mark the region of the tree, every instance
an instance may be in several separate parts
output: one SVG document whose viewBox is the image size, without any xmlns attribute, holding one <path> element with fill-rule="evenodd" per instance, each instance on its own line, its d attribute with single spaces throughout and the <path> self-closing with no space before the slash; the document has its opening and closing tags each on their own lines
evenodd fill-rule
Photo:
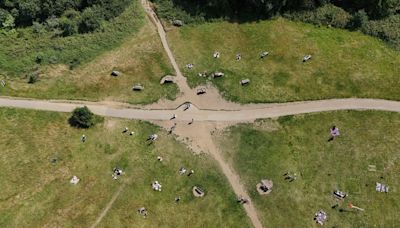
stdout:
<svg viewBox="0 0 400 228">
<path fill-rule="evenodd" d="M 73 110 L 72 115 L 69 119 L 68 121 L 71 126 L 79 128 L 89 128 L 95 124 L 95 117 L 93 113 L 89 110 L 87 106 L 83 106 L 85 107 L 80 107 Z"/>
<path fill-rule="evenodd" d="M 344 10 L 343 9 L 330 4 L 328 4 L 318 8 L 315 12 L 315 17 L 316 21 L 324 25 L 330 25 L 334 27 L 341 28 L 345 28 L 348 23 L 349 22 L 351 17 L 349 13 L 348 13 Z"/>
<path fill-rule="evenodd" d="M 66 17 L 62 17 L 60 20 L 60 27 L 62 31 L 62 35 L 65 36 L 70 36 L 75 34 L 78 33 L 78 26 L 77 22 Z"/>
<path fill-rule="evenodd" d="M 4 21 L 3 23 L 2 21 L 2 27 L 6 29 L 13 29 L 15 25 L 15 21 L 14 17 L 10 14 L 8 14 Z"/>
<path fill-rule="evenodd" d="M 101 26 L 101 22 L 104 20 L 102 12 L 101 14 L 101 9 L 95 5 L 94 7 L 89 7 L 85 9 L 82 13 L 81 18 L 81 22 L 79 26 L 79 32 L 81 33 L 85 33 L 92 32 L 99 29 Z"/>
<path fill-rule="evenodd" d="M 368 21 L 368 17 L 367 13 L 363 10 L 358 10 L 353 16 L 350 23 L 350 28 L 355 29 L 363 27 Z"/>
</svg>

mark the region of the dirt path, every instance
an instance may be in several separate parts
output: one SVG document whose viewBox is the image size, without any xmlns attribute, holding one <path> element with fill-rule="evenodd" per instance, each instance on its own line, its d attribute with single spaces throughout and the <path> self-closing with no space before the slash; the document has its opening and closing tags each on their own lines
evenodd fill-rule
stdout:
<svg viewBox="0 0 400 228">
<path fill-rule="evenodd" d="M 193 105 L 189 110 L 183 111 L 182 105 L 176 109 L 154 109 L 150 110 L 129 108 L 128 106 L 108 104 L 99 104 L 87 102 L 73 102 L 75 103 L 53 101 L 4 98 L 0 98 L 0 107 L 9 107 L 61 112 L 71 112 L 74 108 L 86 105 L 96 114 L 107 117 L 113 117 L 131 119 L 150 120 L 169 120 L 175 113 L 178 117 L 175 121 L 189 121 L 193 119 L 197 122 L 244 122 L 253 121 L 260 118 L 269 118 L 283 116 L 317 112 L 341 110 L 380 110 L 385 111 L 400 112 L 400 101 L 393 101 L 373 99 L 338 99 L 314 101 L 286 103 L 281 104 L 255 105 L 246 106 L 241 110 L 236 110 L 232 111 L 226 110 L 202 110 Z"/>
<path fill-rule="evenodd" d="M 250 201 L 246 204 L 243 204 L 245 210 L 250 220 L 254 227 L 259 228 L 263 227 L 258 217 L 258 215 L 249 195 L 240 181 L 240 177 L 236 174 L 234 170 L 224 159 L 221 152 L 214 142 L 212 138 L 211 132 L 215 129 L 221 129 L 228 126 L 233 123 L 224 124 L 218 123 L 193 123 L 192 125 L 184 124 L 178 124 L 174 132 L 178 137 L 178 139 L 185 143 L 196 153 L 206 153 L 210 155 L 214 159 L 215 159 L 220 167 L 222 172 L 226 177 L 232 188 L 236 196 L 241 196 Z M 167 129 L 169 125 L 171 125 L 170 121 L 164 121 L 155 123 L 162 126 Z"/>
<path fill-rule="evenodd" d="M 161 41 L 167 55 L 176 73 L 176 82 L 178 86 L 183 94 L 181 95 L 187 95 L 191 93 L 191 90 L 188 85 L 186 81 L 186 79 L 181 72 L 177 63 L 168 44 L 165 31 L 163 26 L 147 0 L 141 0 L 142 4 L 148 16 L 153 23 L 156 27 Z"/>
<path fill-rule="evenodd" d="M 113 196 L 107 205 L 103 210 L 101 214 L 98 217 L 94 223 L 91 227 L 91 228 L 95 228 L 102 220 L 111 208 L 114 203 L 122 191 L 125 186 L 125 184 L 122 184 L 117 191 Z"/>
<path fill-rule="evenodd" d="M 199 146 L 209 153 L 218 163 L 222 171 L 227 178 L 232 187 L 233 190 L 237 196 L 241 196 L 250 201 L 244 205 L 243 203 L 244 208 L 254 227 L 259 228 L 263 227 L 258 217 L 257 212 L 252 202 L 250 197 L 245 189 L 245 188 L 241 182 L 239 177 L 233 169 L 234 168 L 230 167 L 224 159 L 219 150 L 214 143 L 211 137 L 210 131 L 207 131 L 207 129 L 202 130 L 204 131 L 197 132 L 204 136 L 202 141 L 198 140 L 198 137 L 194 138 L 197 142 Z"/>
<path fill-rule="evenodd" d="M 157 108 L 169 109 L 174 108 L 183 103 L 189 101 L 195 104 L 200 108 L 223 109 L 240 109 L 242 105 L 235 103 L 226 101 L 219 93 L 217 89 L 211 85 L 206 86 L 207 90 L 207 93 L 200 96 L 196 94 L 197 88 L 192 89 L 188 86 L 187 82 L 187 78 L 182 74 L 168 43 L 166 33 L 164 29 L 163 25 L 152 8 L 150 4 L 147 0 L 141 0 L 142 4 L 150 20 L 155 27 L 160 37 L 160 39 L 170 61 L 176 73 L 176 83 L 180 89 L 181 93 L 175 101 L 161 100 L 156 103 L 149 105 L 145 107 L 152 109 Z"/>
</svg>

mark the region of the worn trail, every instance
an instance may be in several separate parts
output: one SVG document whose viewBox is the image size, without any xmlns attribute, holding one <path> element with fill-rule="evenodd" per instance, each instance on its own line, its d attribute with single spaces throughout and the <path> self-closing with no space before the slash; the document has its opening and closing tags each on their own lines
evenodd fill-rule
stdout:
<svg viewBox="0 0 400 228">
<path fill-rule="evenodd" d="M 121 185 L 117 191 L 113 196 L 107 205 L 103 210 L 101 214 L 98 216 L 96 220 L 91 227 L 91 228 L 95 228 L 102 220 L 106 215 L 111 208 L 114 203 L 118 197 L 121 193 L 125 185 L 123 185 L 125 184 Z"/>
<path fill-rule="evenodd" d="M 74 108 L 86 105 L 96 114 L 101 116 L 145 120 L 169 120 L 174 113 L 178 115 L 177 121 L 189 121 L 193 118 L 197 122 L 206 122 L 210 121 L 227 122 L 246 122 L 255 120 L 261 118 L 267 118 L 308 113 L 341 110 L 380 110 L 385 111 L 400 112 L 400 101 L 395 101 L 372 99 L 339 99 L 299 102 L 276 104 L 243 106 L 242 110 L 206 110 L 198 109 L 194 104 L 188 111 L 183 111 L 183 107 L 179 107 L 175 109 L 150 109 L 152 110 L 129 108 L 128 106 L 103 104 L 80 102 L 74 101 L 74 103 L 43 100 L 34 100 L 7 98 L 0 98 L 0 107 L 9 107 L 61 112 L 71 112 Z"/>
</svg>

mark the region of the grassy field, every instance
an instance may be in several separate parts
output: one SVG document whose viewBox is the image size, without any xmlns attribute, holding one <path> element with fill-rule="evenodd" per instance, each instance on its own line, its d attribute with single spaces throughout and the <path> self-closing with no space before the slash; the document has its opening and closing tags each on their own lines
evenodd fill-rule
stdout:
<svg viewBox="0 0 400 228">
<path fill-rule="evenodd" d="M 234 194 L 231 190 L 227 181 L 214 162 L 204 155 L 195 156 L 181 144 L 155 126 L 145 122 L 114 119 L 106 119 L 95 127 L 88 130 L 73 129 L 67 124 L 68 114 L 10 109 L 2 108 L 0 112 L 0 121 L 3 125 L 0 140 L 1 164 L 0 183 L 3 189 L 0 193 L 0 227 L 88 227 L 92 225 L 115 193 L 123 185 L 122 191 L 115 203 L 99 225 L 103 227 L 189 227 L 248 227 L 249 223 L 243 209 L 236 203 Z M 202 186 L 206 192 L 205 198 L 194 198 L 190 192 L 193 185 Z M 114 166 L 121 167 L 125 173 L 119 180 L 113 180 L 111 176 Z M 196 171 L 191 177 L 178 175 L 178 169 L 183 166 Z M 146 139 L 148 135 L 156 132 L 161 136 L 152 146 L 147 144 Z M 161 192 L 154 192 L 151 188 L 151 181 L 159 180 L 163 187 Z M 146 219 L 137 214 L 137 208 L 145 206 L 149 213 Z M 75 186 L 70 184 L 69 179 L 75 174 L 82 180 Z M 120 132 L 125 126 L 136 133 L 133 137 Z M 84 144 L 79 140 L 83 133 L 88 137 Z M 181 203 L 175 203 L 174 199 L 177 195 L 181 197 Z M 157 161 L 156 156 L 163 156 L 164 162 Z M 55 157 L 57 162 L 51 162 Z"/>
<path fill-rule="evenodd" d="M 399 100 L 400 72 L 400 53 L 389 48 L 382 42 L 358 32 L 350 32 L 343 30 L 323 27 L 319 28 L 307 24 L 294 22 L 279 18 L 273 20 L 239 24 L 224 22 L 212 23 L 173 29 L 168 34 L 169 40 L 178 62 L 192 87 L 211 80 L 227 99 L 241 103 L 258 102 L 284 102 L 288 101 L 351 97 L 369 97 Z M 219 71 L 225 72 L 226 77 L 213 80 L 207 78 L 199 77 L 197 73 L 206 71 L 210 72 Z M 248 86 L 242 87 L 239 83 L 240 79 L 250 78 L 251 82 Z M 306 63 L 302 63 L 302 59 L 305 54 L 312 54 L 312 60 Z M 259 56 L 262 51 L 269 51 L 271 55 L 262 60 Z M 220 59 L 213 59 L 213 52 L 218 50 L 221 54 Z M 193 70 L 189 70 L 184 67 L 188 62 L 195 65 Z M 236 53 L 241 53 L 243 59 L 238 62 L 235 58 Z"/>
<path fill-rule="evenodd" d="M 312 227 L 314 223 L 313 218 L 315 212 L 322 209 L 328 214 L 327 227 L 397 227 L 400 222 L 398 214 L 400 210 L 400 197 L 398 193 L 399 186 L 400 158 L 398 147 L 400 140 L 400 115 L 395 113 L 364 111 L 343 111 L 308 115 L 282 117 L 277 120 L 268 119 L 257 121 L 254 125 L 244 124 L 229 128 L 220 139 L 221 147 L 229 161 L 241 177 L 255 203 L 263 222 L 266 227 Z M 256 184 L 262 179 L 271 179 L 274 184 L 271 194 L 267 196 L 260 196 L 256 190 Z M 327 142 L 329 135 L 329 128 L 334 124 L 341 130 L 341 136 L 333 141 Z M 387 184 L 391 188 L 389 193 L 379 193 L 375 191 L 375 182 Z M 350 195 L 342 201 L 336 201 L 332 194 L 335 189 L 346 192 Z M 286 172 L 297 173 L 297 179 L 289 183 L 283 176 Z M 351 210 L 347 207 L 350 202 L 365 209 L 365 213 Z M 376 172 L 367 170 L 369 165 L 376 165 Z M 330 208 L 337 203 L 339 207 L 335 209 Z"/>
<path fill-rule="evenodd" d="M 151 27 L 148 21 L 144 19 L 144 14 L 139 3 L 135 1 L 133 5 L 116 20 L 117 25 L 110 25 L 110 31 L 107 30 L 103 33 L 86 34 L 75 37 L 60 38 L 47 40 L 51 43 L 41 43 L 42 38 L 31 37 L 27 38 L 36 51 L 44 49 L 48 53 L 44 56 L 57 55 L 59 59 L 65 59 L 56 64 L 43 63 L 38 67 L 39 81 L 33 84 L 29 84 L 25 72 L 25 67 L 30 67 L 34 62 L 34 56 L 25 55 L 21 56 L 12 56 L 9 52 L 22 53 L 12 49 L 20 46 L 18 38 L 11 46 L 1 46 L 0 51 L 0 69 L 4 70 L 0 74 L 0 79 L 5 79 L 7 85 L 4 87 L 0 86 L 0 95 L 38 98 L 45 99 L 68 99 L 98 101 L 98 100 L 119 101 L 137 104 L 145 104 L 154 102 L 161 98 L 174 99 L 178 90 L 175 85 L 160 85 L 160 79 L 167 74 L 171 74 L 172 69 L 165 54 L 156 32 Z M 69 67 L 68 63 L 72 57 L 77 57 L 81 64 L 72 69 Z M 140 92 L 132 92 L 132 86 L 137 83 L 142 84 L 145 89 Z M 109 76 L 112 70 L 122 71 L 123 75 L 119 77 Z M 61 52 L 52 49 L 53 45 L 65 45 Z M 75 44 L 64 43 L 69 39 Z M 35 53 L 31 49 L 28 54 Z M 120 32 L 113 33 L 114 29 Z M 1 50 L 8 48 L 12 50 Z"/>
</svg>

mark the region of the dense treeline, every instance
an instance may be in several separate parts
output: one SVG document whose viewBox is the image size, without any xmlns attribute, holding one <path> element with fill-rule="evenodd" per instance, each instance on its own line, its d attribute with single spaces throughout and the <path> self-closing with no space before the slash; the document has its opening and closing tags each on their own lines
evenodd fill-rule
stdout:
<svg viewBox="0 0 400 228">
<path fill-rule="evenodd" d="M 226 19 L 237 21 L 241 21 L 270 18 L 279 14 L 294 20 L 298 20 L 319 25 L 324 25 L 355 30 L 360 30 L 367 34 L 378 37 L 400 48 L 400 0 L 154 0 L 158 14 L 167 19 L 181 19 L 187 23 Z"/>
<path fill-rule="evenodd" d="M 58 34 L 66 36 L 72 35 L 78 33 L 85 33 L 94 31 L 100 28 L 103 21 L 109 20 L 121 14 L 131 1 L 129 0 L 0 0 L 0 28 L 7 29 L 12 29 L 15 27 L 24 27 L 33 25 L 34 31 L 38 33 L 44 30 L 50 30 Z"/>
<path fill-rule="evenodd" d="M 279 13 L 284 13 L 290 11 L 312 10 L 330 3 L 351 12 L 356 12 L 363 9 L 371 19 L 378 19 L 392 15 L 400 12 L 400 0 L 155 0 L 153 1 L 159 4 L 168 4 L 167 1 L 172 2 L 172 4 L 181 8 L 193 16 L 196 15 L 201 15 L 210 18 L 225 16 L 232 16 L 236 15 L 245 16 L 248 14 L 264 17 L 273 16 Z"/>
</svg>

